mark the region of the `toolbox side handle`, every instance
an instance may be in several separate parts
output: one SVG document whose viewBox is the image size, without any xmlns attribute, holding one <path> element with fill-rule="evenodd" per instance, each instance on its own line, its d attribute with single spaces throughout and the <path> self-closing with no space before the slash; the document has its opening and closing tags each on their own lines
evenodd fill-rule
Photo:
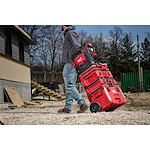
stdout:
<svg viewBox="0 0 150 150">
<path fill-rule="evenodd" d="M 102 87 L 102 86 L 99 87 L 95 89 L 95 90 L 88 94 L 88 96 L 92 94 L 96 91 Z"/>
<path fill-rule="evenodd" d="M 120 90 L 120 86 L 119 88 L 120 92 L 125 100 L 126 100 L 126 99 L 121 89 Z"/>
<path fill-rule="evenodd" d="M 104 90 L 106 94 L 110 101 L 112 101 L 112 100 L 108 92 L 104 86 Z"/>
<path fill-rule="evenodd" d="M 103 78 L 98 77 L 96 80 L 87 86 L 83 87 L 85 88 L 85 90 L 97 82 L 101 79 Z"/>
</svg>

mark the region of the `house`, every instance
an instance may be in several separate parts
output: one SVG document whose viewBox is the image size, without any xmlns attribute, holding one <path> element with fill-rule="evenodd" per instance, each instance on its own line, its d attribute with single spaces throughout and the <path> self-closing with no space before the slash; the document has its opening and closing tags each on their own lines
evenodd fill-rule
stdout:
<svg viewBox="0 0 150 150">
<path fill-rule="evenodd" d="M 30 66 L 30 62 L 29 45 L 35 45 L 31 38 L 20 26 L 16 25 L 0 25 L 0 103 L 3 103 L 5 100 L 4 91 L 3 87 L 15 87 L 18 93 L 22 100 L 31 100 L 31 81 Z"/>
</svg>

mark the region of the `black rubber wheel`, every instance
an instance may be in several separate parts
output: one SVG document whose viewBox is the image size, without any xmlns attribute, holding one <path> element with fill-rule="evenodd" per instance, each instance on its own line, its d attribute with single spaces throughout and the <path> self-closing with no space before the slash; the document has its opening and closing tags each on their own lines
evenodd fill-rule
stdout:
<svg viewBox="0 0 150 150">
<path fill-rule="evenodd" d="M 99 105 L 101 104 L 96 101 L 95 101 L 91 103 L 90 108 L 91 113 L 96 113 L 101 111 L 102 109 L 101 105 Z"/>
</svg>

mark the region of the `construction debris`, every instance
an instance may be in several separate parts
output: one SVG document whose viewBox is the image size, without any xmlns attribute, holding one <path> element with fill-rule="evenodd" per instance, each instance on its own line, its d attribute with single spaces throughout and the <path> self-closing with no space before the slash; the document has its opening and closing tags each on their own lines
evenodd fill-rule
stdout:
<svg viewBox="0 0 150 150">
<path fill-rule="evenodd" d="M 6 96 L 8 103 L 9 101 L 12 105 L 9 104 L 9 105 L 5 103 L 5 104 L 0 105 L 0 109 L 2 106 L 2 108 L 6 108 L 10 107 L 8 108 L 21 107 L 26 107 L 28 105 L 41 105 L 42 103 L 38 101 L 33 101 L 35 102 L 29 101 L 25 101 L 21 99 L 17 92 L 16 88 L 14 87 L 4 87 L 4 92 Z M 34 81 L 31 81 L 31 85 L 34 89 L 35 88 L 41 92 L 42 92 L 43 96 L 44 99 L 44 95 L 47 95 L 57 99 L 58 100 L 65 100 L 66 97 L 59 94 L 59 93 L 52 91 L 49 89 L 41 85 Z"/>
<path fill-rule="evenodd" d="M 22 100 L 18 94 L 15 87 L 5 87 L 4 90 L 8 101 L 12 100 L 11 101 L 12 103 L 18 107 L 22 107 L 24 104 Z"/>
<path fill-rule="evenodd" d="M 52 91 L 49 89 L 41 85 L 34 81 L 31 81 L 31 86 L 32 88 L 36 88 L 38 90 L 43 93 L 43 96 L 45 94 L 46 95 L 54 97 L 58 99 L 59 100 L 65 100 L 65 96 L 63 96 L 59 94 L 56 92 Z"/>
<path fill-rule="evenodd" d="M 24 101 L 23 100 L 24 104 L 31 105 L 41 105 L 39 103 L 28 101 Z"/>
<path fill-rule="evenodd" d="M 0 104 L 0 108 L 6 108 L 10 107 L 8 108 L 13 108 L 17 106 L 18 107 L 24 107 L 26 105 L 40 105 L 43 103 L 38 101 L 31 102 L 33 101 L 25 101 L 21 99 L 17 92 L 15 87 L 5 87 L 4 89 L 6 97 L 9 102 L 11 101 L 13 104 L 9 103 L 11 104 L 6 103 L 2 104 Z"/>
</svg>

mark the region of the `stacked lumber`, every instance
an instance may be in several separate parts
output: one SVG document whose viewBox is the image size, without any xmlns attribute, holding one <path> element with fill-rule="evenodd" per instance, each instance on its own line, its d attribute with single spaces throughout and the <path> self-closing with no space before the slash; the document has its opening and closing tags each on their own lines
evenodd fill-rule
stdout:
<svg viewBox="0 0 150 150">
<path fill-rule="evenodd" d="M 45 87 L 41 85 L 34 81 L 31 81 L 31 87 L 34 88 L 35 88 L 44 94 L 50 96 L 57 98 L 59 100 L 65 100 L 65 96 L 60 95 L 60 94 L 53 91 L 52 90 Z"/>
</svg>

